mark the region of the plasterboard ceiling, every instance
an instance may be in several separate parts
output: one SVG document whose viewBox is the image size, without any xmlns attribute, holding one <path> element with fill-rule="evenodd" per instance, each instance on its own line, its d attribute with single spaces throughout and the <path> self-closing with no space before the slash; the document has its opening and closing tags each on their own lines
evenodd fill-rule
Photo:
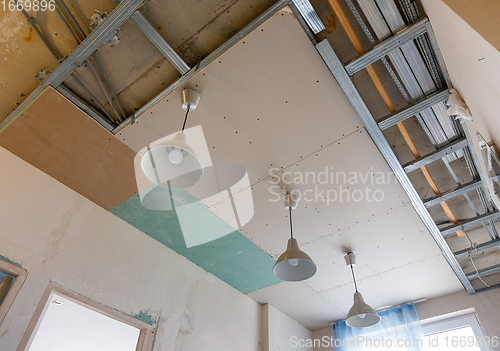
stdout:
<svg viewBox="0 0 500 351">
<path fill-rule="evenodd" d="M 431 298 L 463 289 L 415 212 L 401 186 L 395 183 L 389 168 L 362 126 L 358 117 L 297 21 L 289 12 L 283 11 L 263 25 L 182 87 L 156 105 L 133 125 L 126 128 L 116 136 L 134 150 L 138 151 L 155 140 L 180 130 L 184 111 L 180 107 L 181 88 L 195 88 L 201 93 L 201 103 L 188 119 L 189 127 L 201 125 L 212 163 L 237 163 L 247 167 L 253 199 L 254 217 L 240 232 L 275 258 L 284 250 L 288 236 L 287 214 L 281 200 L 274 201 L 276 189 L 272 187 L 277 179 L 281 179 L 279 186 L 304 193 L 309 190 L 308 201 L 302 199 L 294 216 L 296 238 L 319 265 L 317 275 L 308 281 L 299 283 L 281 283 L 248 294 L 261 303 L 269 302 L 306 326 L 315 329 L 344 317 L 351 304 L 352 292 L 349 271 L 343 262 L 343 253 L 349 249 L 359 253 L 357 272 L 370 302 L 375 308 L 425 297 Z M 383 195 L 381 201 L 332 200 L 329 204 L 324 198 L 327 190 L 359 195 L 366 187 Z M 325 171 L 330 175 L 346 174 L 346 181 L 341 177 L 322 185 L 316 177 L 316 183 L 287 185 L 291 178 L 313 172 L 316 176 Z M 225 202 L 223 196 L 217 201 L 205 203 L 214 212 Z M 194 187 L 190 191 L 196 198 L 198 190 Z M 322 194 L 315 198 L 316 186 Z M 233 199 L 237 204 L 239 193 L 235 193 Z"/>
</svg>

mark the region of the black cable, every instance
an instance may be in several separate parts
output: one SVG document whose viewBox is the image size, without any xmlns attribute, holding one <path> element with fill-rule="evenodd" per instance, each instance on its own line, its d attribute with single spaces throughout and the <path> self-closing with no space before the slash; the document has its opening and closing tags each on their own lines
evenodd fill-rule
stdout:
<svg viewBox="0 0 500 351">
<path fill-rule="evenodd" d="M 190 110 L 189 108 L 189 104 L 186 112 L 185 118 L 182 129 L 182 133 L 184 131 L 187 120 L 188 114 Z"/>
<path fill-rule="evenodd" d="M 293 208 L 289 207 L 289 211 L 290 215 L 289 216 L 290 222 L 291 238 L 293 238 L 293 234 L 292 219 L 292 209 Z"/>
<path fill-rule="evenodd" d="M 356 291 L 357 293 L 358 291 L 356 281 L 353 268 L 353 267 L 352 263 L 350 266 L 352 273 L 354 283 Z"/>
</svg>

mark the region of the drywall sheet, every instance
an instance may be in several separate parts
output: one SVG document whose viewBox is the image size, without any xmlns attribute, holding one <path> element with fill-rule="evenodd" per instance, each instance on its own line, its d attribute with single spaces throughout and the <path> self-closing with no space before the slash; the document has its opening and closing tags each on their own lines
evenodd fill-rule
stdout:
<svg viewBox="0 0 500 351">
<path fill-rule="evenodd" d="M 102 207 L 109 210 L 134 194 L 137 190 L 133 166 L 134 152 L 128 147 L 115 138 L 78 108 L 52 88 L 48 88 L 40 97 L 24 110 L 22 114 L 0 133 L 0 145 L 24 160 L 77 192 Z"/>
<path fill-rule="evenodd" d="M 161 211 L 148 209 L 141 204 L 140 195 L 135 195 L 114 208 L 111 212 L 164 245 L 170 248 L 241 292 L 246 294 L 281 282 L 272 273 L 272 268 L 275 263 L 274 259 L 243 235 L 231 227 L 203 204 L 184 190 L 170 190 L 158 187 L 154 189 L 165 193 L 165 201 L 173 203 L 172 210 Z M 152 188 L 146 188 L 144 192 L 149 192 Z"/>
</svg>

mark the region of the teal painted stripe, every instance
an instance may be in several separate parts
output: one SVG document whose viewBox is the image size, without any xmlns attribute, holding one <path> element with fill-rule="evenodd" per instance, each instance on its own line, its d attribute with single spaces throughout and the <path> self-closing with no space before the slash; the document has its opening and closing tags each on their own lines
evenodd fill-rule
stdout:
<svg viewBox="0 0 500 351">
<path fill-rule="evenodd" d="M 21 264 L 18 263 L 13 261 L 6 257 L 2 255 L 0 255 L 0 260 L 2 260 L 6 262 L 14 265 L 20 268 L 22 268 Z"/>
<path fill-rule="evenodd" d="M 271 272 L 275 262 L 273 258 L 211 211 L 184 190 L 172 190 L 172 198 L 177 211 L 165 211 L 151 210 L 142 206 L 139 195 L 135 195 L 109 211 L 117 216 L 212 274 L 245 294 L 276 284 L 280 282 Z M 179 220 L 181 215 L 184 229 L 199 236 L 197 239 L 217 237 L 218 233 L 228 233 L 228 234 L 197 246 L 187 247 Z M 168 191 L 166 189 L 166 201 L 170 201 Z"/>
</svg>

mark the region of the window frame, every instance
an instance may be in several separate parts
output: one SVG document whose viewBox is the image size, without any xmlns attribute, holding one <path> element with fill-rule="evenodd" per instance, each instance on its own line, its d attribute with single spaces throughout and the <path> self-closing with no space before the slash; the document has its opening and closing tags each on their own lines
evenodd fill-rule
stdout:
<svg viewBox="0 0 500 351">
<path fill-rule="evenodd" d="M 51 281 L 44 292 L 32 318 L 16 350 L 17 351 L 23 351 L 28 350 L 42 321 L 44 315 L 54 297 L 61 296 L 87 308 L 111 318 L 137 328 L 140 330 L 136 351 L 151 351 L 154 344 L 154 337 L 156 329 L 156 325 L 151 325 L 138 319 L 107 306 L 103 305 L 77 293 L 67 290 Z"/>
<path fill-rule="evenodd" d="M 478 318 L 475 312 L 474 312 L 461 315 L 427 322 L 423 321 L 422 324 L 422 330 L 425 336 L 436 334 L 465 327 L 471 327 L 472 330 L 477 341 L 478 340 L 485 340 L 485 334 L 482 328 Z M 481 345 L 479 347 L 481 351 L 492 351 L 491 346 Z M 491 336 L 489 336 L 491 343 Z"/>
<path fill-rule="evenodd" d="M 2 303 L 0 306 L 0 324 L 2 324 L 7 314 L 17 295 L 25 281 L 28 274 L 26 270 L 6 261 L 0 259 L 0 271 L 1 271 L 15 277 L 13 282 Z"/>
</svg>

